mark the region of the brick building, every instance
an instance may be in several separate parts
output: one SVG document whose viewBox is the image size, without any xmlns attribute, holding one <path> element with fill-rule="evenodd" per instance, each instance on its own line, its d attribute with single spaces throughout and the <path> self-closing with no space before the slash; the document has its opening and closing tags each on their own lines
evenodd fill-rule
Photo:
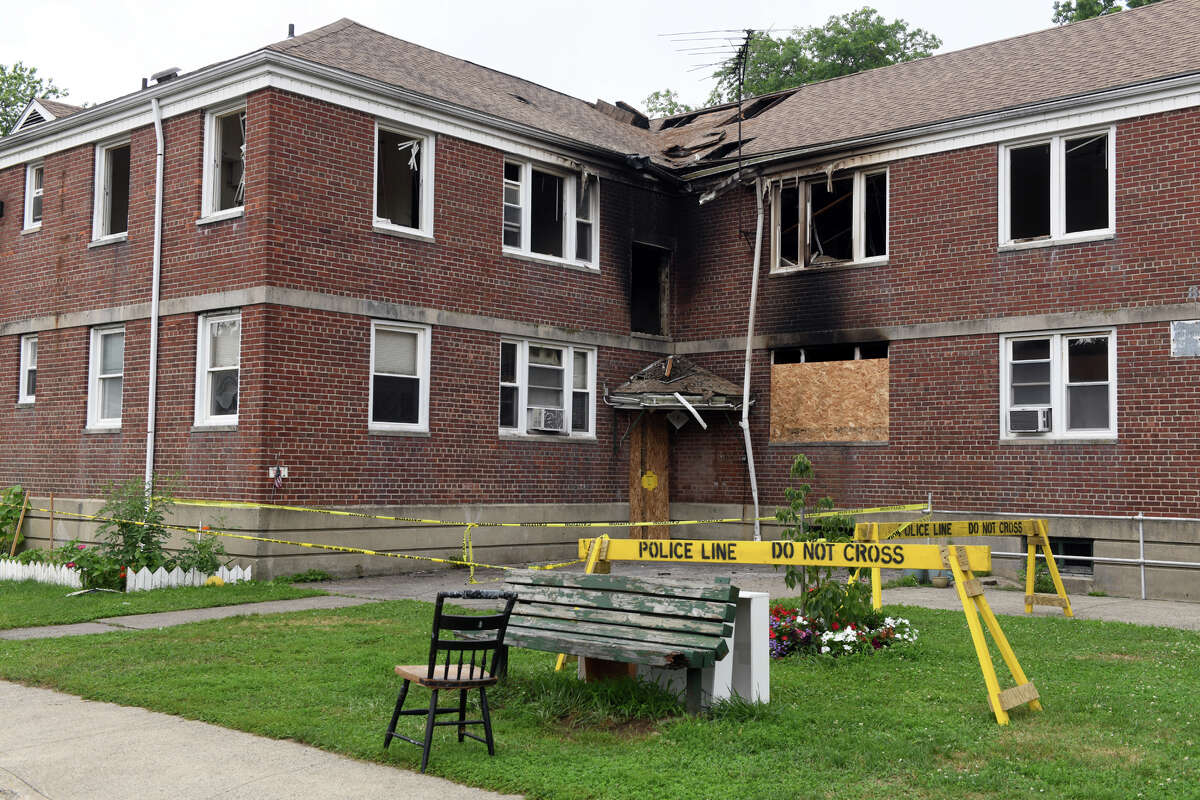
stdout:
<svg viewBox="0 0 1200 800">
<path fill-rule="evenodd" d="M 718 386 L 741 389 L 754 272 L 758 273 L 747 414 L 763 515 L 781 500 L 790 461 L 802 451 L 816 463 L 819 488 L 849 506 L 932 500 L 938 513 L 1080 515 L 1053 521 L 1069 554 L 1136 558 L 1140 527 L 1149 559 L 1200 561 L 1200 308 L 1195 187 L 1200 183 L 1200 3 L 1166 0 L 1152 6 L 750 100 L 655 121 L 622 104 L 590 103 L 342 21 L 187 74 L 165 73 L 140 91 L 85 110 L 42 101 L 0 143 L 0 253 L 6 278 L 0 298 L 0 417 L 0 484 L 21 483 L 67 510 L 91 509 L 103 484 L 153 471 L 180 476 L 183 495 L 213 499 L 380 509 L 383 513 L 466 521 L 622 520 L 634 515 L 753 517 L 753 494 L 741 429 L 742 397 L 705 390 L 641 396 L 650 414 L 613 399 L 634 373 L 669 357 Z M 436 554 L 461 544 L 462 528 L 388 528 L 260 509 L 209 516 L 225 527 Z M 557 558 L 578 530 L 491 528 L 475 535 L 480 560 Z M 302 556 L 266 545 L 240 551 L 274 572 L 319 565 L 347 573 L 392 567 L 355 556 Z M 1196 598 L 1190 572 L 1151 567 L 1151 595 Z M 1097 564 L 1093 586 L 1132 594 L 1137 567 Z"/>
</svg>

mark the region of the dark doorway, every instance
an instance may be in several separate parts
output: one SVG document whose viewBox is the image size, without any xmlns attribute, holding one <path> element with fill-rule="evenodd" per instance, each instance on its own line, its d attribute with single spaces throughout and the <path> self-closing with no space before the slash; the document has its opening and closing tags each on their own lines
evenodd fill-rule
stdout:
<svg viewBox="0 0 1200 800">
<path fill-rule="evenodd" d="M 670 251 L 654 246 L 634 243 L 632 247 L 630 292 L 631 332 L 659 335 L 667 334 L 668 282 L 668 267 Z"/>
</svg>

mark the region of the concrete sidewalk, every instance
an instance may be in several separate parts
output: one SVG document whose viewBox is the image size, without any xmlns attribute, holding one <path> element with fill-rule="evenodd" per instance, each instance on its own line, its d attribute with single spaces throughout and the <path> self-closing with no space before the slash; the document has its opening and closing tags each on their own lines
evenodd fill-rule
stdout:
<svg viewBox="0 0 1200 800">
<path fill-rule="evenodd" d="M 0 797 L 4 800 L 94 800 L 98 798 L 128 798 L 186 800 L 193 798 L 252 797 L 258 800 L 294 800 L 298 798 L 354 798 L 358 800 L 501 800 L 514 798 L 387 766 L 362 762 L 289 741 L 274 740 L 142 709 L 88 701 L 57 692 L 0 682 L 0 708 L 4 709 L 4 724 L 0 726 Z"/>
</svg>

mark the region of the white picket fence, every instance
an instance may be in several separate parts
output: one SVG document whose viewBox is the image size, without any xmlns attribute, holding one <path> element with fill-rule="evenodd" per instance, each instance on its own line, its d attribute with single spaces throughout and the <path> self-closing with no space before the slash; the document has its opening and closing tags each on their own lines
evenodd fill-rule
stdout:
<svg viewBox="0 0 1200 800">
<path fill-rule="evenodd" d="M 56 565 L 37 563 L 24 564 L 15 560 L 5 559 L 0 559 L 0 580 L 9 580 L 20 581 L 31 580 L 41 583 L 77 588 L 81 588 L 81 579 L 80 574 L 77 570 L 61 565 Z"/>
<path fill-rule="evenodd" d="M 178 568 L 168 571 L 161 567 L 153 571 L 144 568 L 135 572 L 128 572 L 126 579 L 126 592 L 141 591 L 163 588 L 187 586 L 203 586 L 212 575 L 192 570 L 184 571 Z M 214 574 L 226 583 L 234 583 L 251 580 L 252 566 L 243 568 L 239 566 L 228 568 L 223 566 Z"/>
</svg>

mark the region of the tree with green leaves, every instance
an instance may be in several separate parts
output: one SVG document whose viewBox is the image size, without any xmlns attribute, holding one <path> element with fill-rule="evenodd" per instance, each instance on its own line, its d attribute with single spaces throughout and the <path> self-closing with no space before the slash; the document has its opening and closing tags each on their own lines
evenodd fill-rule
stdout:
<svg viewBox="0 0 1200 800">
<path fill-rule="evenodd" d="M 665 89 L 653 92 L 644 99 L 643 104 L 645 112 L 653 117 L 667 117 L 694 111 L 692 107 L 681 102 L 676 91 L 671 89 Z"/>
<path fill-rule="evenodd" d="M 1131 8 L 1136 8 L 1156 2 L 1159 0 L 1127 0 L 1123 3 L 1119 0 L 1056 0 L 1053 4 L 1053 14 L 1052 21 L 1056 24 L 1061 25 L 1102 16 Z"/>
<path fill-rule="evenodd" d="M 865 7 L 847 14 L 831 16 L 824 25 L 794 29 L 790 35 L 777 38 L 765 33 L 756 33 L 751 36 L 742 97 L 757 96 L 806 84 L 931 55 L 942 43 L 939 37 L 899 19 L 888 21 L 873 8 Z M 722 64 L 712 76 L 718 81 L 706 103 L 712 105 L 736 101 L 738 97 L 739 65 L 735 57 Z M 670 108 L 678 108 L 673 113 L 688 110 L 670 89 L 651 94 L 644 102 L 653 113 L 665 112 Z"/>
<path fill-rule="evenodd" d="M 36 67 L 27 67 L 19 61 L 11 66 L 0 64 L 0 137 L 7 135 L 31 99 L 38 98 L 53 98 L 65 96 L 66 92 L 55 86 L 52 79 L 44 79 L 37 75 Z"/>
</svg>

